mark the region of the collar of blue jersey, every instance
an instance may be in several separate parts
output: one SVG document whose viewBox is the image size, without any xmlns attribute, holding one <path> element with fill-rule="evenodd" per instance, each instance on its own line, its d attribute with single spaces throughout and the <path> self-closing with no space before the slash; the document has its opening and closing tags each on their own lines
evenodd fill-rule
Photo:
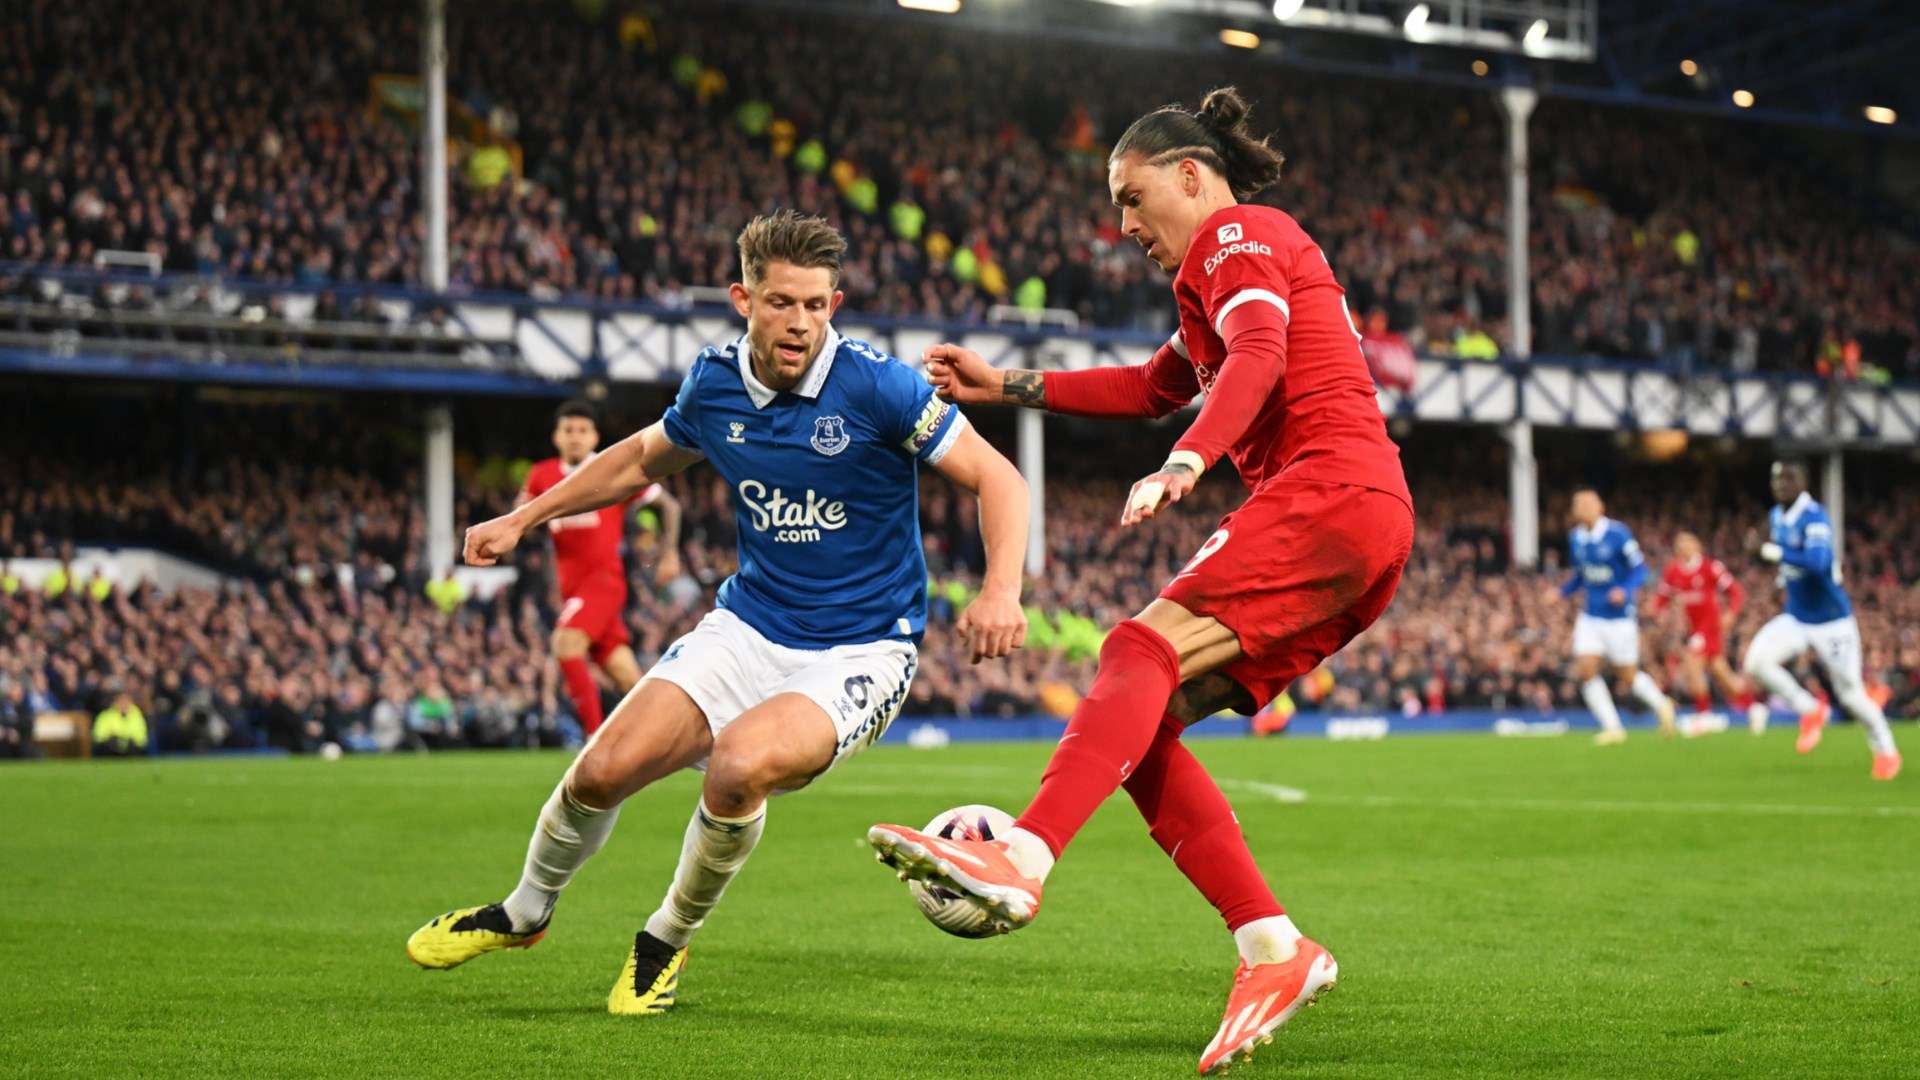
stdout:
<svg viewBox="0 0 1920 1080">
<path fill-rule="evenodd" d="M 1586 532 L 1588 539 L 1596 542 L 1604 538 L 1611 523 L 1609 518 L 1602 514 Z"/>
<path fill-rule="evenodd" d="M 801 381 L 792 391 L 798 395 L 810 399 L 817 399 L 823 388 L 842 339 L 830 323 L 820 348 Z M 767 387 L 759 381 L 752 371 L 749 339 L 743 334 L 732 346 L 743 382 L 751 400 L 757 409 L 764 409 L 777 398 L 779 392 Z"/>
<path fill-rule="evenodd" d="M 1813 505 L 1814 501 L 1808 491 L 1803 490 L 1793 504 L 1782 513 L 1782 520 L 1786 525 L 1791 526 L 1796 523 L 1799 517 Z"/>
</svg>

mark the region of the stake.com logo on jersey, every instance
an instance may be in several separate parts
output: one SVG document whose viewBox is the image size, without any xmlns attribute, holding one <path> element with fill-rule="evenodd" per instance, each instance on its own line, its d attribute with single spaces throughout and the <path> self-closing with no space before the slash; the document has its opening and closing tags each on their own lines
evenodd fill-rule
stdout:
<svg viewBox="0 0 1920 1080">
<path fill-rule="evenodd" d="M 1243 226 L 1239 223 L 1230 223 L 1220 226 L 1216 234 L 1217 240 L 1222 246 L 1204 262 L 1204 272 L 1210 276 L 1226 258 L 1242 252 L 1269 256 L 1273 254 L 1270 246 L 1256 240 L 1243 240 Z"/>
<path fill-rule="evenodd" d="M 790 498 L 777 486 L 770 491 L 758 480 L 748 479 L 740 482 L 738 490 L 742 506 L 747 510 L 755 531 L 764 532 L 773 529 L 775 542 L 807 542 L 821 540 L 823 530 L 833 531 L 843 528 L 847 522 L 844 504 L 840 501 L 820 499 L 814 489 L 808 488 L 802 502 Z"/>
</svg>

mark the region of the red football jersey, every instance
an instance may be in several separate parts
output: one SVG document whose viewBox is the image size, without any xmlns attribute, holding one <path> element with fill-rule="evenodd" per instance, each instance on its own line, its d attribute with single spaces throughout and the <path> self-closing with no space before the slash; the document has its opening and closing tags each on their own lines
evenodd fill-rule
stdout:
<svg viewBox="0 0 1920 1080">
<path fill-rule="evenodd" d="M 562 594 L 569 597 L 581 594 L 587 588 L 610 578 L 612 583 L 624 587 L 625 579 L 620 547 L 623 537 L 626 506 L 649 498 L 657 485 L 650 485 L 632 499 L 591 512 L 553 519 L 547 523 L 554 545 L 556 566 Z M 539 461 L 529 470 L 524 489 L 526 498 L 536 497 L 559 483 L 572 470 L 556 457 Z"/>
<path fill-rule="evenodd" d="M 1667 564 L 1652 603 L 1655 614 L 1664 610 L 1670 602 L 1682 606 L 1693 632 L 1718 634 L 1720 623 L 1719 592 L 1728 593 L 1728 614 L 1737 614 L 1743 604 L 1744 591 L 1725 565 L 1717 559 L 1701 557 L 1689 564 L 1676 561 Z"/>
<path fill-rule="evenodd" d="M 1201 225 L 1173 281 L 1181 322 L 1173 346 L 1191 361 L 1200 390 L 1210 390 L 1228 355 L 1221 327 L 1230 313 L 1244 304 L 1267 304 L 1278 310 L 1286 323 L 1284 369 L 1275 392 L 1227 453 L 1251 490 L 1275 476 L 1357 485 L 1393 494 L 1411 503 L 1397 447 L 1388 436 L 1371 376 L 1340 287 L 1323 252 L 1290 215 L 1266 206 L 1239 204 L 1217 212 Z"/>
</svg>

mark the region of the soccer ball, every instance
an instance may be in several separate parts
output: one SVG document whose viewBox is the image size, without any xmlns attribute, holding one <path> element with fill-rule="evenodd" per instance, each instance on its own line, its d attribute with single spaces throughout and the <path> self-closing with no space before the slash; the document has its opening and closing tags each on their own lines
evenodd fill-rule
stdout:
<svg viewBox="0 0 1920 1080">
<path fill-rule="evenodd" d="M 918 906 L 928 920 L 943 931 L 963 938 L 986 938 L 1002 932 L 993 925 L 989 913 L 977 905 L 974 900 L 934 883 L 909 881 L 908 888 Z M 1014 827 L 1014 819 L 1004 811 L 988 805 L 970 804 L 953 808 L 938 814 L 921 832 L 947 839 L 990 840 L 1002 837 Z"/>
</svg>

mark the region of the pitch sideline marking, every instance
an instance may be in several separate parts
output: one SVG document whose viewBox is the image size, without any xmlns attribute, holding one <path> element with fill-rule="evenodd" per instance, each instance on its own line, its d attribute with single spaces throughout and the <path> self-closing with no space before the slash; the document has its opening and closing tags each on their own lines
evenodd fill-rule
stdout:
<svg viewBox="0 0 1920 1080">
<path fill-rule="evenodd" d="M 1580 799 L 1491 798 L 1487 799 L 1454 797 L 1430 798 L 1384 795 L 1353 796 L 1319 795 L 1312 798 L 1315 803 L 1367 807 L 1436 807 L 1452 809 L 1538 811 L 1605 812 L 1674 812 L 1690 814 L 1769 815 L 1835 817 L 1920 817 L 1920 807 L 1894 806 L 1848 806 L 1690 801 L 1686 802 Z M 1256 781 L 1222 778 L 1223 785 L 1263 794 L 1283 803 L 1307 802 L 1307 793 L 1297 789 Z"/>
</svg>

